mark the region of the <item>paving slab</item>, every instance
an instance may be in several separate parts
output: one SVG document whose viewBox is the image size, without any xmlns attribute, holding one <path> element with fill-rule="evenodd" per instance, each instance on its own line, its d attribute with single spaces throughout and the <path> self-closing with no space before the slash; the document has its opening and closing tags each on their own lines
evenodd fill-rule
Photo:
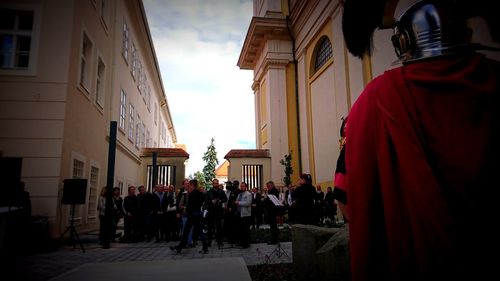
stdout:
<svg viewBox="0 0 500 281">
<path fill-rule="evenodd" d="M 233 280 L 244 281 L 252 281 L 243 257 L 233 257 L 231 258 L 215 258 L 180 260 L 146 261 L 119 262 L 97 263 L 87 263 L 80 266 L 55 278 L 49 280 L 54 281 L 107 281 L 111 280 L 130 281 L 144 280 L 153 281 L 159 280 L 180 281 L 188 280 L 193 281 L 227 281 Z"/>
</svg>

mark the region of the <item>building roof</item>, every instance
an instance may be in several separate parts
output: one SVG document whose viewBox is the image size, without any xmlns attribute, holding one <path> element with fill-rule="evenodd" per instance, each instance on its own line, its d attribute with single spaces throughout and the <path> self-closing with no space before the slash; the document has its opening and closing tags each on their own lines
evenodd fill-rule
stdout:
<svg viewBox="0 0 500 281">
<path fill-rule="evenodd" d="M 215 169 L 215 173 L 216 177 L 227 177 L 228 175 L 228 169 L 229 161 L 225 160 L 224 162 Z"/>
<path fill-rule="evenodd" d="M 189 158 L 189 155 L 184 149 L 180 148 L 143 148 L 142 152 L 142 156 L 152 156 L 153 151 L 158 153 L 157 157 L 184 157 Z"/>
<path fill-rule="evenodd" d="M 269 149 L 234 149 L 232 150 L 231 150 L 226 154 L 224 158 L 226 159 L 233 158 L 271 158 L 270 154 Z"/>
</svg>

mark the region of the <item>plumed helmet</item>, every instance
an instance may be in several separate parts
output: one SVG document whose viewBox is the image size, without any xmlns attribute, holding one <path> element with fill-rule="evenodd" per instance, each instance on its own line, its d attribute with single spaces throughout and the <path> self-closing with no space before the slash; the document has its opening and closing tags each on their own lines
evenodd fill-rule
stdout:
<svg viewBox="0 0 500 281">
<path fill-rule="evenodd" d="M 441 56 L 467 52 L 473 50 L 473 45 L 469 43 L 470 32 L 467 27 L 466 16 L 457 9 L 449 6 L 426 0 L 417 2 L 411 6 L 396 20 L 392 40 L 396 53 L 402 63 L 409 63 L 413 61 Z"/>
</svg>

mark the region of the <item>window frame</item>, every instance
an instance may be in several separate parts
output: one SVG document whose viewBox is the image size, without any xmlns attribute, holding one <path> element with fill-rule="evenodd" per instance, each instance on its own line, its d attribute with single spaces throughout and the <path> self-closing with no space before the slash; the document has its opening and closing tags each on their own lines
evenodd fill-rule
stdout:
<svg viewBox="0 0 500 281">
<path fill-rule="evenodd" d="M 103 59 L 102 56 L 98 55 L 97 58 L 96 74 L 95 97 L 95 103 L 102 111 L 104 108 L 105 101 L 106 77 L 106 64 Z M 100 73 L 99 69 L 101 65 L 103 66 L 102 76 L 101 77 Z"/>
<path fill-rule="evenodd" d="M 124 132 L 126 124 L 126 120 L 127 112 L 126 114 L 127 108 L 127 94 L 124 89 L 120 89 L 120 98 L 119 105 L 120 103 L 119 112 L 119 117 L 118 128 L 123 132 Z"/>
<path fill-rule="evenodd" d="M 331 41 L 328 37 L 329 36 L 323 35 L 318 41 L 315 47 L 314 56 L 313 55 L 314 60 L 312 62 L 313 66 L 312 70 L 313 68 L 312 74 L 316 73 L 326 65 L 333 57 L 333 47 Z"/>
<path fill-rule="evenodd" d="M 15 10 L 24 11 L 33 11 L 33 23 L 32 28 L 30 34 L 30 45 L 28 62 L 28 66 L 20 68 L 18 67 L 10 67 L 6 68 L 0 67 L 0 75 L 32 76 L 35 76 L 37 73 L 38 53 L 39 47 L 41 25 L 42 9 L 41 4 L 31 4 L 9 3 L 2 3 L 0 8 L 3 9 Z M 11 34 L 5 32 L 8 30 L 0 30 L 5 34 Z"/>
<path fill-rule="evenodd" d="M 122 55 L 125 60 L 125 61 L 128 65 L 129 57 L 128 59 L 129 54 L 130 44 L 130 29 L 128 26 L 127 22 L 124 20 L 123 24 L 122 35 Z"/>
<path fill-rule="evenodd" d="M 90 34 L 84 29 L 82 32 L 79 54 L 79 60 L 78 83 L 78 87 L 89 97 L 91 93 L 91 81 L 93 81 L 92 76 L 93 63 L 94 51 L 95 45 L 91 37 L 87 34 Z M 88 57 L 84 56 L 85 43 L 87 40 L 90 44 L 88 51 Z M 82 61 L 84 63 L 82 66 Z"/>
<path fill-rule="evenodd" d="M 135 135 L 134 136 L 135 129 L 134 131 L 135 125 L 135 119 L 134 121 L 135 115 L 135 109 L 133 104 L 131 102 L 129 105 L 129 119 L 128 134 L 128 138 L 133 144 Z"/>
<path fill-rule="evenodd" d="M 89 190 L 87 198 L 87 220 L 92 222 L 96 221 L 98 215 L 97 210 L 97 205 L 99 193 L 99 188 L 100 170 L 100 166 L 98 163 L 91 161 L 89 173 L 89 183 L 88 190 Z M 94 169 L 97 169 L 97 174 L 94 179 Z"/>
</svg>

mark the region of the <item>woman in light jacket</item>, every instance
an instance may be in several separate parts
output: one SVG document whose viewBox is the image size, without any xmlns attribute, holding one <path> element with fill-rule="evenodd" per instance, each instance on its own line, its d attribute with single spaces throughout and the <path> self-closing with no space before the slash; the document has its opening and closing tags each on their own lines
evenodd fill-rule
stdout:
<svg viewBox="0 0 500 281">
<path fill-rule="evenodd" d="M 240 192 L 235 202 L 239 216 L 240 222 L 240 226 L 239 228 L 241 231 L 239 236 L 240 240 L 240 246 L 244 248 L 250 248 L 250 237 L 251 215 L 251 208 L 252 196 L 250 192 L 248 192 L 248 185 L 243 181 L 240 185 Z"/>
</svg>

